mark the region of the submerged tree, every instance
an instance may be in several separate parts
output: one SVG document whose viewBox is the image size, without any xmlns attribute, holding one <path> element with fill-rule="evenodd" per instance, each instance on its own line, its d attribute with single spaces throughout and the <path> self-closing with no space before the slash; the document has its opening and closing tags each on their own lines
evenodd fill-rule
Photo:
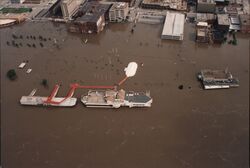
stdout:
<svg viewBox="0 0 250 168">
<path fill-rule="evenodd" d="M 42 80 L 41 84 L 45 87 L 49 86 L 48 85 L 48 83 L 47 79 L 42 79 Z"/>
<path fill-rule="evenodd" d="M 7 73 L 7 77 L 11 80 L 15 80 L 17 77 L 16 73 L 14 69 L 10 69 Z"/>
<path fill-rule="evenodd" d="M 43 43 L 40 43 L 40 46 L 43 47 L 44 47 Z"/>
<path fill-rule="evenodd" d="M 12 37 L 15 39 L 19 38 L 14 34 L 12 34 Z"/>
<path fill-rule="evenodd" d="M 40 34 L 38 38 L 40 39 L 38 40 L 41 40 L 42 42 L 43 38 Z"/>
<path fill-rule="evenodd" d="M 235 38 L 232 42 L 233 45 L 237 45 L 237 40 Z"/>
</svg>

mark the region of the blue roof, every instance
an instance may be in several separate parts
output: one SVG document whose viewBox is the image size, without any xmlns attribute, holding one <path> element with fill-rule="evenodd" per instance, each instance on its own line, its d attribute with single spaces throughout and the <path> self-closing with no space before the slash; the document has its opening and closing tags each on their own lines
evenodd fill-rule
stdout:
<svg viewBox="0 0 250 168">
<path fill-rule="evenodd" d="M 130 101 L 128 102 L 141 103 L 146 103 L 152 99 L 144 93 L 135 92 L 129 91 L 131 92 L 126 92 L 125 96 L 125 100 Z"/>
</svg>

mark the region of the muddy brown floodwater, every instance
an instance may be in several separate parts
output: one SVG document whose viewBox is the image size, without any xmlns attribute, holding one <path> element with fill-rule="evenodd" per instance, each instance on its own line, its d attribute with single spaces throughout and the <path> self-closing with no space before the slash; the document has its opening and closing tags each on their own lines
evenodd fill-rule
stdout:
<svg viewBox="0 0 250 168">
<path fill-rule="evenodd" d="M 184 41 L 178 42 L 160 40 L 162 25 L 155 25 L 137 24 L 133 34 L 130 31 L 133 25 L 127 24 L 109 24 L 103 32 L 98 35 L 83 35 L 67 34 L 64 25 L 56 25 L 49 23 L 27 23 L 11 28 L 1 29 L 1 87 L 2 159 L 4 168 L 167 168 L 249 168 L 249 143 L 249 36 L 237 34 L 238 46 L 225 44 L 221 46 L 213 45 L 197 45 L 194 41 L 194 27 L 186 23 Z M 83 84 L 108 85 L 116 83 L 124 77 L 123 69 L 131 61 L 135 61 L 145 66 L 139 68 L 137 73 L 134 77 L 127 80 L 121 87 L 126 90 L 143 91 L 150 90 L 153 101 L 152 108 L 142 108 L 98 109 L 84 107 L 79 100 L 76 106 L 72 108 L 33 107 L 20 105 L 19 100 L 22 95 L 28 95 L 33 88 L 38 88 L 37 95 L 48 96 L 55 84 L 62 84 L 58 96 L 65 96 L 69 88 L 69 84 L 76 82 Z M 202 90 L 200 84 L 196 79 L 196 73 L 204 68 L 219 69 L 228 68 L 240 81 L 240 88 L 206 91 Z M 11 68 L 16 69 L 18 77 L 16 81 L 7 80 L 6 73 Z M 20 47 L 12 47 L 13 33 L 24 38 L 14 40 Z M 17 69 L 18 65 L 24 60 L 29 62 L 24 69 Z M 43 78 L 48 80 L 49 88 L 44 88 L 40 83 Z M 79 98 L 87 90 L 76 90 L 75 97 Z M 42 42 L 43 47 L 40 46 L 39 34 L 47 39 Z M 33 71 L 29 74 L 24 73 L 28 67 Z M 56 37 L 57 47 L 52 43 Z M 87 44 L 81 43 L 87 38 Z M 30 38 L 36 35 L 36 39 Z M 182 84 L 183 88 L 179 89 Z"/>
</svg>

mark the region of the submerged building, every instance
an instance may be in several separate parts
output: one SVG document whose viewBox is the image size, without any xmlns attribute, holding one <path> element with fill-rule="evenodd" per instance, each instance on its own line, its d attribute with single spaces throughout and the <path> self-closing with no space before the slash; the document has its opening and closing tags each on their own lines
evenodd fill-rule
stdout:
<svg viewBox="0 0 250 168">
<path fill-rule="evenodd" d="M 0 28 L 3 27 L 12 26 L 10 25 L 18 24 L 25 21 L 26 19 L 26 18 L 25 14 L 13 14 L 10 13 L 6 14 L 0 14 Z"/>
<path fill-rule="evenodd" d="M 135 0 L 115 0 L 115 2 L 123 2 L 128 3 L 129 6 L 133 6 L 133 5 L 135 2 Z"/>
<path fill-rule="evenodd" d="M 238 87 L 239 85 L 239 80 L 233 77 L 231 73 L 227 70 L 217 70 L 203 69 L 205 70 L 201 70 L 201 72 L 199 72 L 197 76 L 198 78 L 202 83 L 204 87 L 204 89 L 218 89 L 234 87 Z"/>
<path fill-rule="evenodd" d="M 185 16 L 184 14 L 176 13 L 172 13 L 168 12 L 166 16 L 162 33 L 161 38 L 164 39 L 179 40 L 183 40 L 184 32 L 184 28 Z"/>
<path fill-rule="evenodd" d="M 229 15 L 227 14 L 217 14 L 217 29 L 222 31 L 226 32 L 228 31 L 230 26 Z"/>
<path fill-rule="evenodd" d="M 128 15 L 129 10 L 129 6 L 128 3 L 122 2 L 117 2 L 113 4 L 109 11 L 109 21 L 114 22 L 120 22 L 125 21 Z"/>
<path fill-rule="evenodd" d="M 22 3 L 27 4 L 40 4 L 41 2 L 41 0 L 26 0 Z"/>
<path fill-rule="evenodd" d="M 206 13 L 214 13 L 216 9 L 216 4 L 214 0 L 197 0 L 197 12 Z"/>
<path fill-rule="evenodd" d="M 13 3 L 22 3 L 26 0 L 10 0 L 12 4 Z"/>
<path fill-rule="evenodd" d="M 143 8 L 150 9 L 158 9 L 162 10 L 167 9 L 171 9 L 175 10 L 186 11 L 187 9 L 187 1 L 185 0 L 170 0 L 172 1 L 166 0 L 143 0 L 141 4 L 142 9 Z"/>
<path fill-rule="evenodd" d="M 88 2 L 88 3 L 78 10 L 78 12 L 74 21 L 70 24 L 69 29 L 70 32 L 85 33 L 97 33 L 101 32 L 104 28 L 106 23 L 106 21 L 108 18 L 108 12 L 110 8 L 111 4 L 102 4 L 95 2 Z"/>
<path fill-rule="evenodd" d="M 215 14 L 209 13 L 197 13 L 196 16 L 196 21 L 199 22 L 207 22 L 209 24 L 213 24 L 215 22 L 216 18 Z"/>
<path fill-rule="evenodd" d="M 68 20 L 68 19 L 70 20 L 75 13 L 76 13 L 79 6 L 78 5 L 77 0 L 62 0 L 61 3 L 61 8 L 62 14 L 64 19 Z"/>
<path fill-rule="evenodd" d="M 0 28 L 5 27 L 7 27 L 15 24 L 16 22 L 16 20 L 12 19 L 0 19 Z"/>
<path fill-rule="evenodd" d="M 230 16 L 229 19 L 230 23 L 229 30 L 232 31 L 240 31 L 240 21 L 238 16 Z"/>
<path fill-rule="evenodd" d="M 208 32 L 209 34 L 208 23 L 206 22 L 198 22 L 196 26 L 196 41 L 200 43 L 208 43 L 209 41 L 209 37 Z"/>
<path fill-rule="evenodd" d="M 240 15 L 241 30 L 242 33 L 250 33 L 250 16 L 248 15 Z"/>
</svg>

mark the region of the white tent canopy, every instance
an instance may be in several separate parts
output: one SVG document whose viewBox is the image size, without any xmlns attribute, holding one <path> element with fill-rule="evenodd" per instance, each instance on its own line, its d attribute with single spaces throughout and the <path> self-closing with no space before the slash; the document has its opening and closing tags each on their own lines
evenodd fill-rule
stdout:
<svg viewBox="0 0 250 168">
<path fill-rule="evenodd" d="M 132 77 L 136 74 L 137 68 L 138 66 L 136 62 L 130 62 L 126 68 L 124 70 L 127 77 Z"/>
</svg>

